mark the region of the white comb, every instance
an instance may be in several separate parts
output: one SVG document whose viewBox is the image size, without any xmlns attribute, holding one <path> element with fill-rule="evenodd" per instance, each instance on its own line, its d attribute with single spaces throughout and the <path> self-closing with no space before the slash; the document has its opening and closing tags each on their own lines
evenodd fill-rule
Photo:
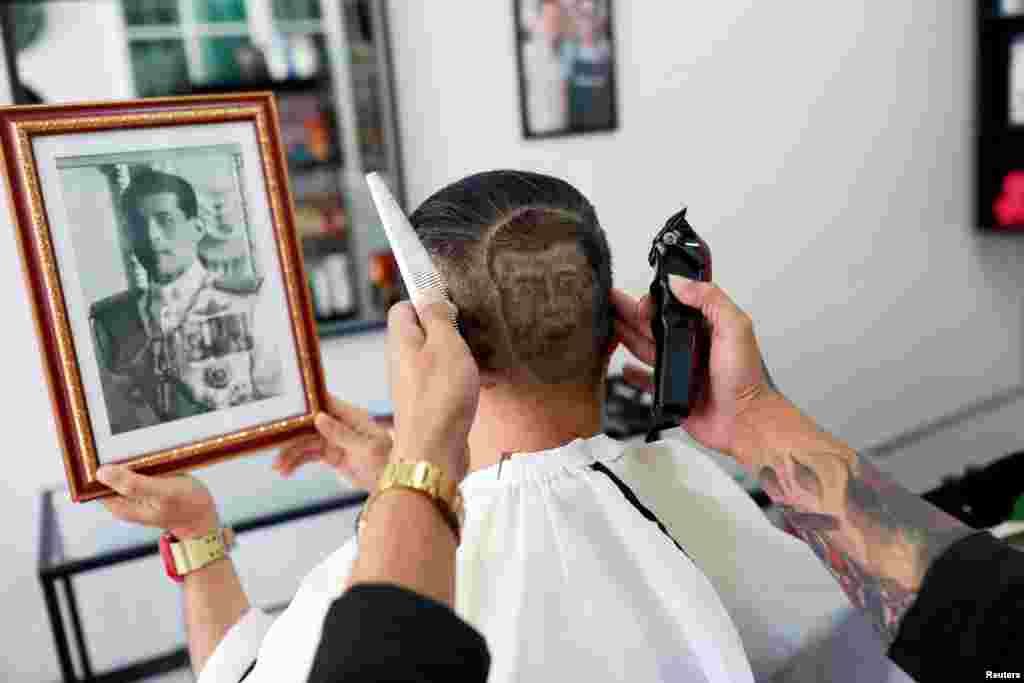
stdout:
<svg viewBox="0 0 1024 683">
<path fill-rule="evenodd" d="M 370 173 L 366 177 L 372 197 L 398 265 L 401 276 L 417 313 L 428 304 L 444 301 L 451 306 L 450 318 L 456 324 L 457 311 L 450 301 L 447 284 L 438 272 L 403 211 L 378 173 Z"/>
</svg>

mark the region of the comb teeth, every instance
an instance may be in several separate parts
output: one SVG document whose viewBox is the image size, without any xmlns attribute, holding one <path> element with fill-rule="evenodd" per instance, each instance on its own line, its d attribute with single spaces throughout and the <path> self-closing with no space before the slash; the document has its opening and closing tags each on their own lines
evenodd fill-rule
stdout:
<svg viewBox="0 0 1024 683">
<path fill-rule="evenodd" d="M 413 285 L 416 291 L 415 294 L 421 294 L 425 292 L 436 292 L 441 294 L 451 305 L 449 312 L 449 319 L 454 327 L 458 328 L 458 312 L 451 300 L 447 286 L 442 277 L 436 271 L 427 273 L 419 273 L 413 276 Z"/>
<path fill-rule="evenodd" d="M 413 277 L 413 285 L 419 291 L 434 289 L 435 290 L 442 290 L 447 297 L 447 288 L 445 282 L 436 271 L 434 272 L 416 273 Z"/>
</svg>

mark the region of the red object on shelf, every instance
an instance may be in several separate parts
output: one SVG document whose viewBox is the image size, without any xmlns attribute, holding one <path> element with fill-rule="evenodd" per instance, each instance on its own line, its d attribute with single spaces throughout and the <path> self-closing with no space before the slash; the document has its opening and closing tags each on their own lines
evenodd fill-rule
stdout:
<svg viewBox="0 0 1024 683">
<path fill-rule="evenodd" d="M 993 212 L 999 228 L 1017 230 L 1024 230 L 1024 171 L 1011 171 L 1004 177 L 1002 191 L 993 203 Z"/>
<path fill-rule="evenodd" d="M 397 260 L 391 251 L 377 251 L 370 255 L 369 279 L 373 287 L 373 295 L 376 303 L 382 310 L 386 310 L 400 299 L 401 293 L 398 281 L 399 275 Z"/>
<path fill-rule="evenodd" d="M 325 207 L 323 210 L 323 229 L 325 233 L 344 236 L 346 228 L 346 217 L 344 211 L 339 207 Z"/>
</svg>

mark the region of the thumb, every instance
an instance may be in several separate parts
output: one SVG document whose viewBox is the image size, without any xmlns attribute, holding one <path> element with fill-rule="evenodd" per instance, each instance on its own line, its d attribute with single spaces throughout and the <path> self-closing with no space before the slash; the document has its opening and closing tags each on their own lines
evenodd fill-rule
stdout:
<svg viewBox="0 0 1024 683">
<path fill-rule="evenodd" d="M 329 445 L 342 448 L 350 448 L 358 444 L 363 435 L 355 431 L 342 422 L 325 413 L 318 413 L 315 419 L 315 428 Z"/>
<path fill-rule="evenodd" d="M 103 465 L 96 471 L 96 478 L 117 493 L 128 498 L 145 498 L 149 497 L 158 498 L 167 494 L 168 480 L 159 480 L 153 477 L 140 475 L 123 466 L 113 465 Z"/>
<path fill-rule="evenodd" d="M 374 424 L 373 418 L 367 410 L 342 400 L 333 395 L 329 395 L 326 408 L 326 412 L 332 417 L 347 426 L 354 428 L 360 428 Z"/>
<path fill-rule="evenodd" d="M 446 335 L 457 331 L 457 320 L 458 310 L 456 306 L 448 300 L 436 301 L 425 305 L 421 304 L 417 309 L 421 325 L 427 332 L 428 339 L 436 335 Z"/>
<path fill-rule="evenodd" d="M 750 317 L 741 309 L 716 284 L 694 280 L 670 273 L 669 282 L 671 291 L 681 303 L 699 309 L 711 327 L 714 334 L 721 336 L 739 336 L 750 330 L 752 325 Z"/>
<path fill-rule="evenodd" d="M 422 347 L 425 340 L 425 335 L 416 311 L 411 303 L 406 300 L 393 305 L 388 314 L 388 333 L 389 339 L 393 338 L 401 349 L 415 351 Z"/>
</svg>

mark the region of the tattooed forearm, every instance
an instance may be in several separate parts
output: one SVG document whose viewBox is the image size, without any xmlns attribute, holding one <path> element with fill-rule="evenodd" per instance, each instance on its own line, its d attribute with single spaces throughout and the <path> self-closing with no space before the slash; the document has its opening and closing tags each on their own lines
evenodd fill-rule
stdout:
<svg viewBox="0 0 1024 683">
<path fill-rule="evenodd" d="M 915 600 L 926 570 L 947 547 L 973 530 L 896 484 L 865 459 L 852 451 L 838 450 L 811 453 L 789 452 L 763 457 L 759 469 L 759 478 L 766 492 L 781 509 L 790 533 L 806 541 L 838 581 L 854 605 L 868 612 L 886 643 L 890 644 L 896 637 L 903 617 Z"/>
</svg>

